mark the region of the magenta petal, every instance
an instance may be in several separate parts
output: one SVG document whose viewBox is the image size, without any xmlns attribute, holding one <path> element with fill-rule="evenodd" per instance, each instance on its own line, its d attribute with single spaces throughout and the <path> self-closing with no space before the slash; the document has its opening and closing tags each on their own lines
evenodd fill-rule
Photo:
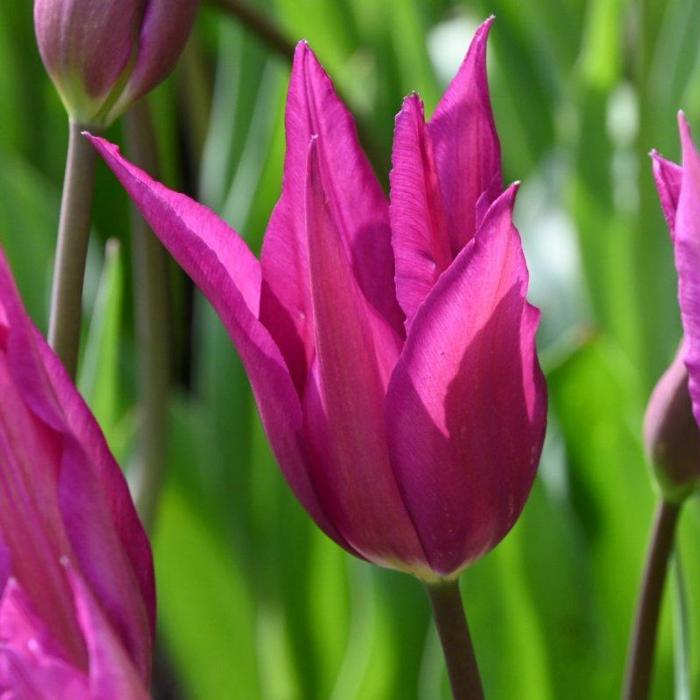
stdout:
<svg viewBox="0 0 700 700">
<path fill-rule="evenodd" d="M 423 105 L 417 95 L 408 96 L 396 120 L 392 159 L 390 209 L 393 247 L 395 256 L 397 297 L 409 324 L 416 310 L 432 288 L 440 275 L 452 263 L 451 249 L 432 145 L 425 123 Z"/>
<path fill-rule="evenodd" d="M 681 112 L 679 118 L 682 147 L 682 167 L 683 173 L 675 220 L 675 235 L 674 242 L 675 262 L 679 279 L 679 301 L 686 342 L 685 361 L 689 375 L 689 386 L 695 419 L 700 426 L 700 232 L 700 158 L 691 138 L 689 127 Z"/>
<path fill-rule="evenodd" d="M 148 700 L 149 696 L 145 684 L 118 640 L 94 598 L 89 588 L 75 571 L 69 567 L 67 572 L 73 592 L 79 621 L 87 644 L 89 659 L 89 680 L 91 700 Z"/>
<path fill-rule="evenodd" d="M 0 603 L 0 698 L 11 700 L 54 700 L 58 698 L 69 698 L 73 700 L 94 700 L 89 693 L 86 675 L 79 669 L 71 665 L 63 658 L 45 623 L 36 616 L 30 601 L 15 579 L 10 579 L 3 593 Z"/>
<path fill-rule="evenodd" d="M 53 460 L 61 466 L 58 474 L 46 474 L 33 482 L 35 488 L 51 486 L 53 493 L 45 498 L 42 510 L 50 511 L 50 507 L 60 497 L 55 490 L 58 482 L 60 492 L 64 494 L 66 481 L 70 482 L 68 502 L 74 504 L 73 512 L 66 512 L 64 502 L 60 504 L 63 526 L 73 553 L 77 556 L 88 578 L 114 616 L 112 621 L 125 635 L 145 677 L 150 673 L 151 649 L 155 624 L 155 590 L 150 545 L 136 513 L 122 472 L 110 453 L 99 427 L 62 366 L 26 315 L 4 259 L 0 259 L 0 295 L 9 323 L 7 343 L 7 363 L 14 384 L 22 393 L 23 402 L 37 418 L 57 434 L 35 441 L 33 447 L 37 455 L 41 444 L 56 446 L 62 455 Z M 59 556 L 72 554 L 64 542 L 52 546 L 53 556 L 44 575 L 55 574 Z M 43 527 L 50 537 L 57 538 L 63 527 L 49 522 Z M 23 554 L 21 548 L 15 555 L 16 564 Z M 71 611 L 71 604 L 63 604 L 64 613 Z M 84 500 L 74 501 L 76 493 L 82 493 Z M 62 590 L 66 585 L 57 583 L 53 588 Z M 29 591 L 29 581 L 22 582 Z M 77 529 L 71 526 L 78 519 Z"/>
<path fill-rule="evenodd" d="M 428 127 L 432 140 L 454 257 L 474 235 L 477 227 L 477 203 L 483 192 L 489 191 L 490 203 L 502 190 L 500 147 L 490 103 L 486 66 L 486 53 L 488 33 L 493 21 L 492 16 L 478 28 L 464 61 L 437 107 Z"/>
<path fill-rule="evenodd" d="M 389 458 L 383 415 L 383 402 L 387 380 L 398 356 L 399 341 L 394 332 L 367 302 L 355 279 L 334 218 L 333 196 L 326 192 L 318 144 L 321 139 L 313 139 L 309 153 L 309 171 L 307 183 L 306 223 L 316 351 L 314 374 L 307 384 L 305 403 L 308 438 L 321 465 L 314 477 L 326 503 L 332 504 L 334 522 L 351 545 L 364 556 L 376 563 L 390 563 L 394 561 L 424 563 L 424 556 L 397 486 Z"/>
<path fill-rule="evenodd" d="M 682 168 L 676 164 L 660 156 L 656 151 L 651 151 L 653 174 L 662 208 L 672 239 L 675 235 L 675 220 L 682 179 Z"/>
<path fill-rule="evenodd" d="M 59 487 L 59 497 L 66 530 L 74 551 L 78 567 L 98 598 L 110 622 L 133 662 L 141 678 L 147 681 L 150 677 L 154 634 L 148 609 L 141 594 L 138 578 L 123 549 L 111 518 L 107 497 L 97 476 L 85 468 L 87 457 L 81 446 L 76 442 L 67 441 L 64 450 Z M 152 572 L 152 564 L 147 571 Z"/>
<path fill-rule="evenodd" d="M 390 382 L 386 402 L 386 419 L 395 471 L 432 568 L 445 576 L 454 573 L 496 545 L 514 523 L 522 509 L 534 479 L 545 430 L 546 396 L 544 381 L 536 359 L 534 338 L 539 313 L 525 301 L 528 277 L 519 237 L 511 219 L 515 187 L 511 187 L 493 204 L 474 240 L 468 244 L 441 278 L 416 315 L 403 352 Z"/>
<path fill-rule="evenodd" d="M 304 447 L 301 442 L 302 418 L 300 401 L 280 351 L 267 330 L 257 318 L 260 289 L 260 269 L 257 261 L 240 237 L 211 211 L 182 194 L 174 192 L 155 181 L 120 155 L 117 147 L 101 139 L 90 137 L 93 143 L 137 205 L 153 230 L 176 260 L 192 278 L 212 304 L 221 318 L 240 355 L 252 385 L 265 429 L 278 462 L 296 496 L 322 529 L 342 546 L 347 545 L 326 516 L 306 472 Z"/>
<path fill-rule="evenodd" d="M 360 286 L 372 305 L 400 332 L 402 319 L 395 297 L 393 255 L 391 250 L 388 205 L 380 186 L 358 142 L 353 117 L 336 95 L 331 81 L 306 43 L 302 42 L 296 48 L 286 108 L 286 126 L 287 144 L 282 195 L 274 211 L 264 240 L 261 260 L 265 285 L 262 292 L 261 320 L 270 330 L 286 358 L 296 385 L 301 388 L 313 354 L 313 330 L 309 322 L 312 306 L 305 249 L 304 212 L 304 193 L 308 147 L 311 137 L 318 134 L 321 138 L 319 147 L 328 189 L 332 193 L 337 223 Z"/>
</svg>

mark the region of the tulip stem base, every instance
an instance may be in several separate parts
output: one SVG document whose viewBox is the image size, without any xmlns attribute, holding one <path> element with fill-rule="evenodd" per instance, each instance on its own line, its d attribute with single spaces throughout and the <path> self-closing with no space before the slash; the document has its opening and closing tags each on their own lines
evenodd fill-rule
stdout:
<svg viewBox="0 0 700 700">
<path fill-rule="evenodd" d="M 48 340 L 50 345 L 57 354 L 71 377 L 75 378 L 78 360 L 82 313 L 82 295 L 91 219 L 91 211 L 94 188 L 96 156 L 94 148 L 81 134 L 83 127 L 71 121 L 69 127 L 69 142 L 59 224 L 58 237 L 54 268 Z"/>
<path fill-rule="evenodd" d="M 680 504 L 661 500 L 657 508 L 637 610 L 629 651 L 623 700 L 646 700 L 649 696 L 653 666 L 655 646 L 662 597 L 670 556 L 672 552 L 680 508 Z"/>
<path fill-rule="evenodd" d="M 457 580 L 434 585 L 426 586 L 445 658 L 454 700 L 484 700 L 484 693 Z"/>
</svg>

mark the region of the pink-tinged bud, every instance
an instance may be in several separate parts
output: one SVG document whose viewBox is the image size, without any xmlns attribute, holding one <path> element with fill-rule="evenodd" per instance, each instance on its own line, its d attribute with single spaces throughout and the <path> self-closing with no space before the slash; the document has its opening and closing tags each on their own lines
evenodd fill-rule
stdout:
<svg viewBox="0 0 700 700">
<path fill-rule="evenodd" d="M 684 360 L 684 349 L 681 348 L 673 362 L 659 380 L 651 396 L 647 409 L 644 422 L 644 440 L 646 449 L 655 471 L 660 486 L 666 498 L 672 500 L 680 500 L 696 487 L 700 479 L 700 431 L 693 415 L 692 406 L 688 383 L 689 379 Z"/>
<path fill-rule="evenodd" d="M 35 30 L 42 59 L 72 119 L 78 123 L 95 127 L 108 126 L 136 100 L 148 92 L 166 77 L 174 66 L 187 40 L 195 18 L 199 0 L 35 0 L 34 11 Z"/>
<path fill-rule="evenodd" d="M 147 700 L 150 677 L 155 621 L 154 574 L 150 546 L 139 521 L 123 475 L 109 451 L 97 423 L 61 365 L 26 314 L 5 259 L 0 250 L 0 486 L 0 698 L 69 698 L 73 700 Z"/>
<path fill-rule="evenodd" d="M 490 105 L 486 75 L 486 46 L 491 19 L 479 28 L 465 59 L 428 124 L 418 98 L 408 98 L 396 122 L 390 205 L 357 141 L 354 122 L 310 48 L 302 42 L 296 50 L 286 109 L 287 150 L 282 194 L 269 223 L 259 261 L 237 234 L 205 207 L 158 184 L 120 156 L 115 146 L 94 137 L 93 141 L 164 244 L 206 294 L 219 313 L 246 367 L 271 446 L 294 492 L 320 527 L 344 549 L 377 564 L 410 572 L 430 582 L 453 577 L 505 537 L 521 513 L 535 476 L 546 425 L 546 386 L 537 360 L 535 338 L 540 313 L 527 302 L 528 271 L 512 215 L 517 185 L 503 190 L 499 144 Z"/>
</svg>

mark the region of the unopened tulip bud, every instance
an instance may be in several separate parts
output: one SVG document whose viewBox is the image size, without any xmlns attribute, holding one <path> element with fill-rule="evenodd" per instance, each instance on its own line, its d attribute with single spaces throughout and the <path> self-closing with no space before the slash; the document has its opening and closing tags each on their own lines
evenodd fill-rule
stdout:
<svg viewBox="0 0 700 700">
<path fill-rule="evenodd" d="M 688 383 L 688 373 L 684 360 L 684 350 L 682 346 L 673 362 L 659 380 L 651 396 L 646 412 L 644 424 L 644 439 L 647 452 L 651 460 L 662 491 L 667 499 L 678 501 L 683 498 L 699 484 L 700 478 L 700 430 L 693 415 Z"/>
<path fill-rule="evenodd" d="M 37 40 L 43 61 L 73 121 L 86 126 L 100 127 L 109 125 L 136 100 L 148 92 L 166 77 L 174 66 L 187 40 L 195 18 L 198 0 L 35 0 L 34 17 Z"/>
</svg>

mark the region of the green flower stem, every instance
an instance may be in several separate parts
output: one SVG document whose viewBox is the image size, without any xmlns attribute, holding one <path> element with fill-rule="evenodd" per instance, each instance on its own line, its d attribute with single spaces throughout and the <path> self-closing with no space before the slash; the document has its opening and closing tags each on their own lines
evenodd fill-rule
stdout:
<svg viewBox="0 0 700 700">
<path fill-rule="evenodd" d="M 59 357 L 71 377 L 75 379 L 78 360 L 82 313 L 82 295 L 86 260 L 90 229 L 92 200 L 94 189 L 96 154 L 93 147 L 81 134 L 84 127 L 71 121 L 69 125 L 69 142 L 63 190 L 55 260 L 48 337 L 49 343 Z"/>
<path fill-rule="evenodd" d="M 667 569 L 673 548 L 676 528 L 681 504 L 666 501 L 662 499 L 657 508 L 637 610 L 633 633 L 629 649 L 625 685 L 623 695 L 623 700 L 645 700 L 649 697 L 659 616 Z"/>
<path fill-rule="evenodd" d="M 170 378 L 170 361 L 168 345 L 168 310 L 167 260 L 163 248 L 136 209 L 132 208 L 134 292 L 137 332 L 141 401 L 139 441 L 139 471 L 135 499 L 144 526 L 149 531 L 153 523 L 165 465 L 167 442 L 167 407 Z M 158 160 L 155 134 L 147 100 L 142 100 L 125 115 L 125 128 L 128 153 L 134 162 L 152 175 L 157 176 Z"/>
<path fill-rule="evenodd" d="M 457 580 L 439 584 L 426 586 L 430 600 L 436 625 L 443 649 L 454 700 L 484 700 L 484 694 L 476 659 L 472 644 L 459 588 Z"/>
</svg>

